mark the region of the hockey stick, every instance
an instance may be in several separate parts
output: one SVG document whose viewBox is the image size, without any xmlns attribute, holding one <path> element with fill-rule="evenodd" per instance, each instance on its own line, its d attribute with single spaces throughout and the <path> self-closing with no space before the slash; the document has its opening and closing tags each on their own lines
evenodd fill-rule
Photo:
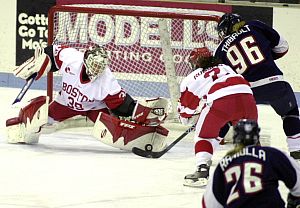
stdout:
<svg viewBox="0 0 300 208">
<path fill-rule="evenodd" d="M 151 158 L 159 158 L 169 151 L 172 148 L 187 135 L 192 131 L 195 129 L 195 125 L 194 125 L 188 129 L 175 140 L 170 144 L 163 150 L 159 152 L 154 152 L 150 150 L 150 151 L 139 149 L 141 148 L 134 147 L 132 148 L 132 152 L 137 155 L 142 157 Z"/>
<path fill-rule="evenodd" d="M 31 75 L 26 81 L 26 82 L 18 95 L 15 99 L 13 103 L 12 104 L 12 105 L 18 102 L 20 102 L 30 87 L 37 76 L 39 74 L 35 73 Z"/>
</svg>

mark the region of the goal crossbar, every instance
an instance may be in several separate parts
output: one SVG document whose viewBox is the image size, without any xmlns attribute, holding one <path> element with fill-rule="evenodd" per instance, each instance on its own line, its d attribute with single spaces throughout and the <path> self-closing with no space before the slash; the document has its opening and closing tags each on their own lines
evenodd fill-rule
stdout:
<svg viewBox="0 0 300 208">
<path fill-rule="evenodd" d="M 188 61 L 188 56 L 193 48 L 206 46 L 213 51 L 219 42 L 218 36 L 215 28 L 222 13 L 214 11 L 152 7 L 113 5 L 85 4 L 87 5 L 58 5 L 51 8 L 48 14 L 48 44 L 63 44 L 80 49 L 84 49 L 89 46 L 97 44 L 102 46 L 110 53 L 110 68 L 120 82 L 123 88 L 135 97 L 149 98 L 158 97 L 165 97 L 170 98 L 172 104 L 171 108 L 173 113 L 176 111 L 175 106 L 179 97 L 179 85 L 182 78 L 189 74 L 191 71 Z M 47 93 L 50 98 L 55 94 L 58 77 L 49 72 L 48 77 Z"/>
</svg>

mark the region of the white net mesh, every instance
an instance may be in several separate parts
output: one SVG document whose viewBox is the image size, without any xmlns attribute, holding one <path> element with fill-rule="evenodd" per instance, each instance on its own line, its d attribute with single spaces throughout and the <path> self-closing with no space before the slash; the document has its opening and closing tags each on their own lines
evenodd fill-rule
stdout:
<svg viewBox="0 0 300 208">
<path fill-rule="evenodd" d="M 193 48 L 207 46 L 210 50 L 214 50 L 219 42 L 217 33 L 215 29 L 218 19 L 222 14 L 218 12 L 210 11 L 146 7 L 131 6 L 101 5 L 90 4 L 86 5 L 58 6 L 51 9 L 49 15 L 49 39 L 50 43 L 66 44 L 79 49 L 84 49 L 92 45 L 97 44 L 102 46 L 108 51 L 110 60 L 110 67 L 123 88 L 131 95 L 136 98 L 149 98 L 162 97 L 178 99 L 179 81 L 185 76 L 191 72 L 187 59 L 190 53 Z M 169 46 L 163 45 L 163 47 L 170 47 L 172 55 L 171 59 L 175 67 L 176 83 L 167 83 L 175 81 L 168 78 L 166 71 L 166 62 L 167 58 L 162 55 L 162 48 L 159 24 L 161 20 L 165 21 L 169 39 Z M 51 94 L 60 89 L 59 75 L 54 78 L 49 81 L 53 83 L 54 90 L 49 90 Z"/>
</svg>

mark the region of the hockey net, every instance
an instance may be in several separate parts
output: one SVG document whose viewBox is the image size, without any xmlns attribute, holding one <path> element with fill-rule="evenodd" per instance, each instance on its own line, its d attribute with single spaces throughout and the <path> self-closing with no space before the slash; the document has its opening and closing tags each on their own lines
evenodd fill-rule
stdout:
<svg viewBox="0 0 300 208">
<path fill-rule="evenodd" d="M 190 53 L 193 48 L 206 46 L 212 51 L 215 49 L 219 41 L 216 29 L 217 22 L 222 13 L 214 11 L 152 7 L 88 4 L 86 5 L 66 5 L 56 6 L 50 9 L 48 16 L 49 20 L 48 29 L 48 36 L 49 44 L 63 44 L 83 50 L 95 44 L 101 45 L 108 51 L 110 60 L 110 67 L 122 87 L 132 96 L 137 99 L 146 98 L 166 97 L 170 99 L 171 103 L 170 111 L 174 113 L 176 109 L 177 101 L 179 97 L 179 85 L 182 78 L 189 74 L 191 70 L 187 59 Z M 48 95 L 51 99 L 60 88 L 61 86 L 59 74 L 48 73 Z"/>
</svg>

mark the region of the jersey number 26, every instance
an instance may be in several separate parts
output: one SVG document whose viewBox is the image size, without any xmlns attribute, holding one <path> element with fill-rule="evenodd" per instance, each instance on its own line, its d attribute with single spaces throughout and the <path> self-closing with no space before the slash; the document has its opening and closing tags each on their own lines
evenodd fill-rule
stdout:
<svg viewBox="0 0 300 208">
<path fill-rule="evenodd" d="M 240 193 L 249 194 L 251 194 L 259 191 L 263 189 L 262 182 L 261 178 L 258 176 L 262 174 L 263 169 L 261 164 L 252 162 L 247 162 L 242 165 L 240 165 L 234 166 L 225 171 L 225 177 L 226 183 L 234 183 L 234 184 L 231 189 L 230 193 L 227 200 L 227 204 L 228 204 L 237 199 L 240 197 Z"/>
</svg>

